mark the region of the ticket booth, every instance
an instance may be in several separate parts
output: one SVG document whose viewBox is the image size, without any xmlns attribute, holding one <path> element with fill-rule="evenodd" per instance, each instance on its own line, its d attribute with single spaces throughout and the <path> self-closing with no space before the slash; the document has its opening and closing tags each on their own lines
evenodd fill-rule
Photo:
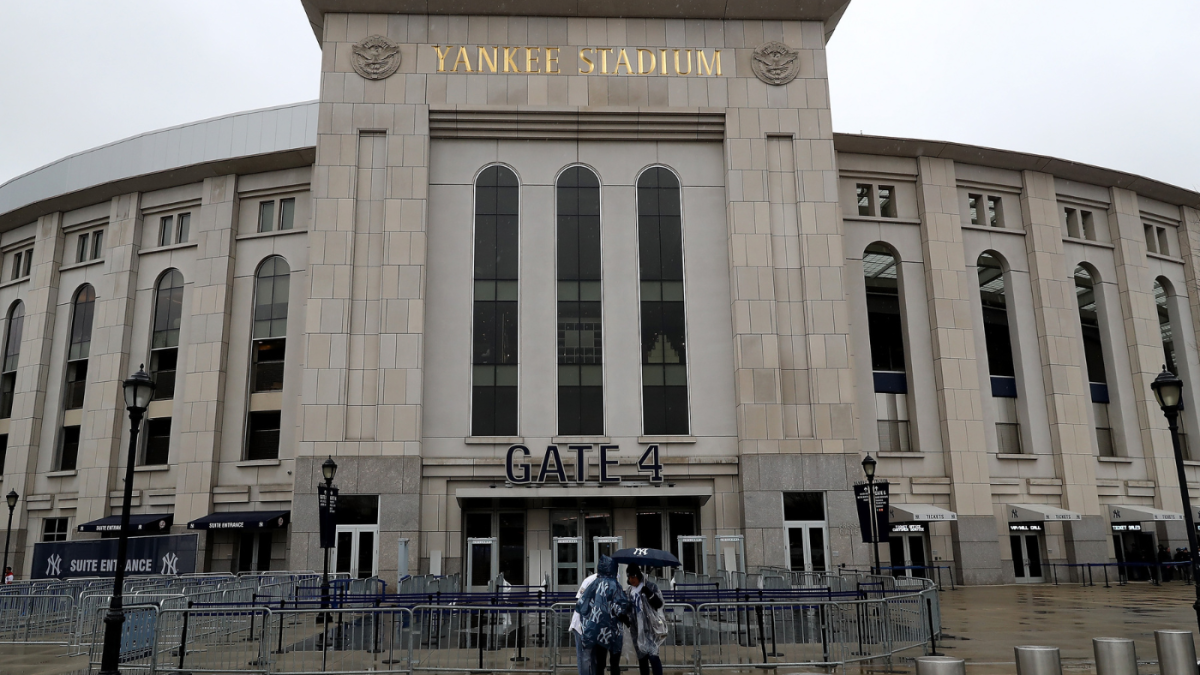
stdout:
<svg viewBox="0 0 1200 675">
<path fill-rule="evenodd" d="M 1155 566 L 1158 561 L 1157 548 L 1158 539 L 1155 530 L 1158 523 L 1184 520 L 1183 514 L 1166 511 L 1147 506 L 1118 504 L 1107 506 L 1112 532 L 1115 556 L 1125 579 L 1135 581 L 1147 581 L 1155 578 Z"/>
<path fill-rule="evenodd" d="M 1008 504 L 1005 508 L 1008 522 L 1010 563 L 1016 583 L 1039 583 L 1045 581 L 1048 570 L 1045 553 L 1046 549 L 1045 530 L 1047 523 L 1078 521 L 1082 519 L 1081 514 L 1045 504 Z"/>
<path fill-rule="evenodd" d="M 921 569 L 929 566 L 932 559 L 929 534 L 932 523 L 957 520 L 957 513 L 936 506 L 925 504 L 891 504 L 889 508 L 889 520 L 891 527 L 889 539 L 890 564 L 893 576 L 918 577 L 929 578 L 929 570 Z"/>
</svg>

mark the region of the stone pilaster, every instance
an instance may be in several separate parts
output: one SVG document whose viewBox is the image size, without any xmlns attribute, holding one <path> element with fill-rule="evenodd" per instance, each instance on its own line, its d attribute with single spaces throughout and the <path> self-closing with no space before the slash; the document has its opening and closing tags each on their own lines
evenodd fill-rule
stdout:
<svg viewBox="0 0 1200 675">
<path fill-rule="evenodd" d="M 173 423 L 179 425 L 178 448 L 172 448 L 172 462 L 178 466 L 174 512 L 176 526 L 211 513 L 213 488 L 217 485 L 217 474 L 222 437 L 225 432 L 223 414 L 226 388 L 229 332 L 235 258 L 234 236 L 237 207 L 237 176 L 228 175 L 204 179 L 200 209 L 192 217 L 192 235 L 198 244 L 192 279 L 186 279 L 185 303 L 190 329 L 180 356 L 181 377 L 176 384 L 176 397 L 183 400 L 174 407 L 180 414 Z M 241 430 L 228 430 L 236 435 Z"/>
<path fill-rule="evenodd" d="M 955 563 L 964 584 L 1000 583 L 1002 576 L 992 503 L 981 392 L 974 335 L 970 293 L 978 293 L 978 282 L 966 267 L 954 163 L 949 160 L 922 157 L 918 159 L 917 207 L 921 223 L 921 236 L 939 417 L 942 442 L 952 487 L 951 504 L 959 519 L 955 524 Z"/>
<path fill-rule="evenodd" d="M 1096 490 L 1096 469 L 1094 432 L 1089 422 L 1090 395 L 1079 338 L 1079 316 L 1072 273 L 1074 266 L 1065 259 L 1062 234 L 1053 176 L 1026 170 L 1021 198 L 1022 217 L 1027 227 L 1026 243 L 1034 312 L 1052 444 L 1055 451 L 1056 472 L 1063 482 L 1062 508 L 1083 514 L 1083 522 L 1064 524 L 1068 562 L 1096 562 L 1108 560 L 1108 545 Z"/>
<path fill-rule="evenodd" d="M 121 382 L 136 370 L 137 362 L 131 365 L 129 352 L 141 234 L 140 194 L 134 193 L 113 198 L 108 224 L 105 229 L 104 274 L 97 287 L 89 360 L 87 392 L 80 438 L 77 485 L 80 495 L 76 512 L 76 523 L 109 516 L 107 505 L 110 492 L 122 490 L 127 454 L 128 436 L 122 433 L 129 427 Z M 63 289 L 70 294 L 75 289 Z M 115 507 L 111 513 L 120 513 Z"/>
<path fill-rule="evenodd" d="M 56 212 L 40 217 L 37 223 L 34 245 L 34 260 L 28 287 L 23 294 L 25 305 L 25 316 L 12 415 L 9 424 L 9 442 L 4 473 L 14 480 L 5 482 L 25 497 L 35 491 L 34 479 L 40 462 L 48 470 L 52 460 L 53 448 L 43 449 L 39 447 L 51 368 L 52 345 L 59 291 L 59 276 L 65 239 L 62 234 L 62 212 Z M 28 558 L 22 556 L 36 538 L 25 532 L 28 525 L 25 509 L 25 498 L 16 507 L 13 542 L 26 542 L 25 548 L 15 544 L 16 557 L 13 563 L 14 570 L 21 570 L 25 579 L 29 576 Z"/>
</svg>

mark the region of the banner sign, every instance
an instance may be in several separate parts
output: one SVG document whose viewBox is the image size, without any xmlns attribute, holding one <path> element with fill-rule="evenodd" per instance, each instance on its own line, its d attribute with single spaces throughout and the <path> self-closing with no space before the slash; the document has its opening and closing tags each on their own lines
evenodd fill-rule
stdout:
<svg viewBox="0 0 1200 675">
<path fill-rule="evenodd" d="M 115 577 L 118 539 L 114 539 L 37 543 L 34 547 L 32 573 L 34 579 L 85 577 Z M 128 539 L 126 575 L 170 575 L 196 573 L 197 549 L 197 534 L 174 535 L 132 537 Z"/>
<path fill-rule="evenodd" d="M 334 548 L 337 519 L 336 514 L 339 489 L 335 487 L 328 487 L 323 484 L 318 484 L 318 503 L 319 513 L 320 547 L 326 549 Z"/>
<path fill-rule="evenodd" d="M 888 510 L 889 498 L 889 484 L 885 481 L 878 481 L 873 484 L 874 490 L 874 509 L 877 526 L 875 531 L 878 536 L 877 541 L 886 542 L 890 531 Z M 854 486 L 855 498 L 863 543 L 872 543 L 871 521 L 870 520 L 872 507 L 868 492 L 870 485 L 866 483 L 859 483 Z"/>
</svg>

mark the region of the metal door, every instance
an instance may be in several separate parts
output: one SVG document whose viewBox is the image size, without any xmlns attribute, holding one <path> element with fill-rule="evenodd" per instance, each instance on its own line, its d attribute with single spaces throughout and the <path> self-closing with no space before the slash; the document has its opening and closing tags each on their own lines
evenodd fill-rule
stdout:
<svg viewBox="0 0 1200 675">
<path fill-rule="evenodd" d="M 553 537 L 553 586 L 555 591 L 576 591 L 583 578 L 583 537 Z"/>
<path fill-rule="evenodd" d="M 925 549 L 925 535 L 918 533 L 911 534 L 893 534 L 889 539 L 891 566 L 908 568 L 917 567 L 924 567 L 928 564 Z M 927 571 L 920 569 L 892 569 L 892 575 L 897 577 L 901 576 L 910 577 L 923 577 L 927 576 Z"/>
<path fill-rule="evenodd" d="M 489 590 L 489 585 L 498 576 L 499 560 L 499 549 L 497 537 L 488 537 L 484 538 L 467 538 L 467 574 L 466 585 L 471 592 L 485 592 Z"/>
<path fill-rule="evenodd" d="M 332 553 L 335 563 L 335 572 L 349 574 L 351 578 L 368 578 L 378 575 L 378 525 L 338 525 L 336 529 L 335 546 Z"/>
<path fill-rule="evenodd" d="M 1044 581 L 1042 566 L 1042 559 L 1040 543 L 1040 536 L 1036 534 L 1011 534 L 1010 539 L 1010 545 L 1014 568 L 1014 573 L 1017 583 L 1036 583 Z"/>
<path fill-rule="evenodd" d="M 827 528 L 824 523 L 814 523 L 812 524 L 797 524 L 788 526 L 788 537 L 789 543 L 788 558 L 789 569 L 796 571 L 814 572 L 819 573 L 828 571 L 828 543 Z"/>
</svg>

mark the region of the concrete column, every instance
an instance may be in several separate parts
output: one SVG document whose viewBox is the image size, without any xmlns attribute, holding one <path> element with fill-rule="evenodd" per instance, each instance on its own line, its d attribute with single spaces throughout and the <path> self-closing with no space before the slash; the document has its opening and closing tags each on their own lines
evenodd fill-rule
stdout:
<svg viewBox="0 0 1200 675">
<path fill-rule="evenodd" d="M 211 513 L 224 428 L 223 414 L 226 389 L 229 330 L 235 257 L 234 236 L 236 215 L 237 177 L 228 175 L 205 179 L 199 211 L 192 218 L 192 235 L 198 243 L 193 278 L 186 280 L 185 310 L 191 327 L 180 360 L 181 379 L 176 384 L 176 397 L 183 401 L 174 408 L 182 411 L 172 424 L 179 424 L 179 446 L 172 448 L 172 462 L 176 464 L 175 527 Z M 241 429 L 229 429 L 228 433 L 241 434 Z M 204 560 L 205 552 L 201 549 L 197 558 Z M 207 543 L 202 535 L 201 547 Z"/>
<path fill-rule="evenodd" d="M 1099 562 L 1108 560 L 1106 524 L 1100 510 L 1096 489 L 1096 469 L 1094 432 L 1089 421 L 1090 397 L 1082 350 L 1079 344 L 1079 317 L 1072 274 L 1074 268 L 1065 259 L 1053 176 L 1026 170 L 1021 198 L 1022 216 L 1027 228 L 1026 241 L 1035 319 L 1052 444 L 1055 454 L 1056 472 L 1063 482 L 1062 508 L 1083 514 L 1083 521 L 1064 524 L 1068 562 Z"/>
<path fill-rule="evenodd" d="M 52 344 L 58 295 L 59 275 L 65 239 L 62 234 L 62 212 L 54 212 L 38 219 L 34 243 L 34 258 L 29 285 L 25 292 L 25 316 L 12 415 L 9 421 L 9 440 L 5 472 L 13 481 L 4 481 L 23 495 L 14 515 L 13 548 L 16 552 L 12 566 L 25 578 L 29 577 L 29 558 L 24 555 L 37 536 L 26 537 L 28 522 L 25 506 L 26 499 L 35 489 L 35 478 L 41 456 L 45 455 L 47 468 L 52 460 L 53 448 L 43 450 L 38 446 L 46 404 L 47 387 L 51 369 Z"/>
<path fill-rule="evenodd" d="M 954 558 L 962 583 L 975 584 L 1001 583 L 1002 578 L 1000 549 L 996 536 L 985 435 L 991 431 L 983 423 L 981 387 L 975 347 L 973 310 L 969 294 L 977 292 L 978 283 L 964 263 L 963 240 L 954 165 L 952 161 L 923 157 L 918 158 L 918 207 L 933 353 L 933 374 L 936 383 L 939 419 L 947 473 L 951 480 L 951 504 L 959 519 L 954 524 Z"/>
<path fill-rule="evenodd" d="M 77 484 L 81 487 L 76 514 L 76 524 L 110 515 L 108 507 L 111 492 L 121 492 L 126 463 L 129 426 L 121 382 L 136 370 L 137 362 L 131 365 L 129 354 L 141 233 L 140 194 L 133 193 L 113 198 L 108 224 L 104 231 L 104 276 L 97 286 L 89 361 L 89 378 L 80 438 Z M 120 514 L 120 506 L 114 506 L 111 513 Z"/>
</svg>

